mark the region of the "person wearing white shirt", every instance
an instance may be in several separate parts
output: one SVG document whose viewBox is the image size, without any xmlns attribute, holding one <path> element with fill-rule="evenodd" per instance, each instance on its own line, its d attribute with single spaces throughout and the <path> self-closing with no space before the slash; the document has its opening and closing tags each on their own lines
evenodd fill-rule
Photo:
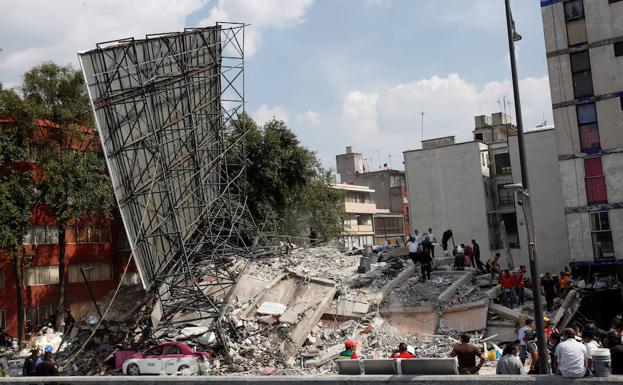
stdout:
<svg viewBox="0 0 623 385">
<path fill-rule="evenodd" d="M 414 235 L 414 239 L 417 244 L 420 245 L 423 240 L 423 236 L 420 234 L 419 230 L 416 229 Z"/>
<path fill-rule="evenodd" d="M 582 343 L 575 339 L 575 331 L 570 328 L 563 329 L 563 335 L 564 341 L 557 345 L 555 352 L 558 365 L 558 374 L 568 378 L 579 378 L 591 375 L 588 366 L 590 365 L 587 347 Z"/>
<path fill-rule="evenodd" d="M 432 230 L 432 228 L 429 228 L 428 231 L 428 235 L 429 241 L 431 244 L 430 250 L 431 252 L 431 257 L 434 258 L 435 258 L 434 250 L 437 243 L 436 237 L 435 236 Z"/>
</svg>

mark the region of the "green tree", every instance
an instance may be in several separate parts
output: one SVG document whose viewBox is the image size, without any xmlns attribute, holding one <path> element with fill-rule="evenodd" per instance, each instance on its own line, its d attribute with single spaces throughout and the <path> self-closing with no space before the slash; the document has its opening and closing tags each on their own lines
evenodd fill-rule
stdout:
<svg viewBox="0 0 623 385">
<path fill-rule="evenodd" d="M 22 259 L 23 253 L 22 242 L 27 230 L 29 221 L 36 197 L 34 184 L 29 173 L 19 172 L 13 168 L 13 163 L 23 159 L 25 151 L 20 129 L 14 121 L 3 125 L 0 129 L 0 252 L 10 258 L 14 268 L 16 295 L 18 330 L 18 339 L 20 346 L 24 335 L 24 315 L 22 271 Z M 0 83 L 0 117 L 6 117 L 10 111 L 15 111 L 16 115 L 22 115 L 19 96 L 12 90 L 5 90 Z"/>
<path fill-rule="evenodd" d="M 249 116 L 242 116 L 240 122 L 247 132 L 245 139 L 247 178 L 245 186 L 250 210 L 255 222 L 263 233 L 274 233 L 295 237 L 306 237 L 312 227 L 327 240 L 331 240 L 337 237 L 342 230 L 344 217 L 343 196 L 341 192 L 330 187 L 332 180 L 330 173 L 323 169 L 315 153 L 302 146 L 296 136 L 283 121 L 272 120 L 260 128 Z"/>
<path fill-rule="evenodd" d="M 105 172 L 105 162 L 94 146 L 95 134 L 87 127 L 93 127 L 94 120 L 87 92 L 81 74 L 69 66 L 62 67 L 50 62 L 34 67 L 24 75 L 21 100 L 27 111 L 31 122 L 35 119 L 47 119 L 52 127 L 45 132 L 44 140 L 31 140 L 30 147 L 37 147 L 37 160 L 44 174 L 38 181 L 42 202 L 48 205 L 56 218 L 59 231 L 59 296 L 56 314 L 62 314 L 65 303 L 65 238 L 67 225 L 70 221 L 100 216 L 110 217 L 113 205 L 112 186 Z M 58 323 L 63 317 L 58 317 Z"/>
</svg>

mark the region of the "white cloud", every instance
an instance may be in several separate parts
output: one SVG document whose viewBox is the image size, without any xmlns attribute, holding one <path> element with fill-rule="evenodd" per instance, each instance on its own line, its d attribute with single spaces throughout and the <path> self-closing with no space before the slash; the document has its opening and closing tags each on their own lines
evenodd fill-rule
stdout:
<svg viewBox="0 0 623 385">
<path fill-rule="evenodd" d="M 308 110 L 304 112 L 296 115 L 295 119 L 297 123 L 314 127 L 320 126 L 321 122 L 319 114 L 313 111 L 309 110 Z"/>
<path fill-rule="evenodd" d="M 282 105 L 278 105 L 271 107 L 263 103 L 252 115 L 252 117 L 259 125 L 263 125 L 273 119 L 282 120 L 288 123 L 288 112 L 286 108 Z"/>
<path fill-rule="evenodd" d="M 184 27 L 186 16 L 206 5 L 208 0 L 183 0 L 179 1 L 161 0 L 140 1 L 112 0 L 101 1 L 87 0 L 42 1 L 34 0 L 1 0 L 0 5 L 0 36 L 11 37 L 2 41 L 3 50 L 0 54 L 0 73 L 4 82 L 16 82 L 21 74 L 42 61 L 52 60 L 60 64 L 72 63 L 77 66 L 77 51 L 94 48 L 97 42 L 129 37 L 143 37 L 149 33 L 180 30 Z"/>
<path fill-rule="evenodd" d="M 366 5 L 367 5 L 371 7 L 386 8 L 384 9 L 390 8 L 392 4 L 392 0 L 366 0 Z"/>
<path fill-rule="evenodd" d="M 473 0 L 469 1 L 461 0 L 446 0 L 442 1 L 434 0 L 428 0 L 426 4 L 428 9 L 428 13 L 444 24 L 452 25 L 454 28 L 458 25 L 466 25 L 471 27 L 488 28 L 498 28 L 500 21 L 504 22 L 505 14 L 504 1 L 480 0 Z"/>
<path fill-rule="evenodd" d="M 210 11 L 208 17 L 200 21 L 200 25 L 211 25 L 219 21 L 226 21 L 250 23 L 252 26 L 245 31 L 245 56 L 253 56 L 262 44 L 262 39 L 261 34 L 264 29 L 271 28 L 283 29 L 295 26 L 305 21 L 304 16 L 306 12 L 313 4 L 313 0 L 260 0 L 218 0 L 218 2 Z"/>
<path fill-rule="evenodd" d="M 342 106 L 342 123 L 347 130 L 362 136 L 369 138 L 378 135 L 378 118 L 377 105 L 379 97 L 377 93 L 365 93 L 355 90 L 347 94 Z"/>
<path fill-rule="evenodd" d="M 471 141 L 475 115 L 490 114 L 499 110 L 497 100 L 506 96 L 512 101 L 512 83 L 507 80 L 489 82 L 481 86 L 468 82 L 457 74 L 451 74 L 445 77 L 434 76 L 430 78 L 402 84 L 368 93 L 355 90 L 347 93 L 343 101 L 340 122 L 340 131 L 348 142 L 362 149 L 392 154 L 394 158 L 399 157 L 402 151 L 420 147 L 421 131 L 421 112 L 424 112 L 424 140 L 449 135 L 455 135 L 457 141 Z M 520 81 L 520 88 L 525 128 L 532 127 L 542 122 L 544 116 L 548 121 L 552 121 L 551 103 L 547 76 L 536 78 L 527 78 Z M 514 116 L 513 104 L 506 112 Z"/>
</svg>

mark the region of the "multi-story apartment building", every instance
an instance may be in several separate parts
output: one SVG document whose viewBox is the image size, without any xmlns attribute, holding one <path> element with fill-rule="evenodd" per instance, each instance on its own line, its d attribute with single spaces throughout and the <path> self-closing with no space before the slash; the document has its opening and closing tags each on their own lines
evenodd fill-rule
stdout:
<svg viewBox="0 0 623 385">
<path fill-rule="evenodd" d="M 117 285 L 124 267 L 130 256 L 129 246 L 120 217 L 115 213 L 113 219 L 93 218 L 88 221 L 70 223 L 66 231 L 66 265 L 65 278 L 66 306 L 70 307 L 76 319 L 93 313 L 92 301 L 81 273 L 80 268 L 82 267 L 96 300 L 102 298 Z M 30 320 L 34 326 L 40 325 L 54 313 L 58 302 L 59 262 L 59 234 L 55 219 L 49 207 L 41 204 L 33 208 L 29 229 L 25 236 L 23 249 L 28 257 L 23 267 L 23 295 L 25 320 Z M 4 329 L 9 335 L 17 336 L 17 313 L 15 269 L 8 256 L 1 256 L 4 263 L 0 264 L 0 329 Z M 69 145 L 71 149 L 85 151 L 100 151 L 99 139 L 88 129 L 79 143 L 73 142 Z M 38 121 L 38 129 L 35 133 L 39 145 L 45 144 L 45 139 L 48 132 L 57 128 L 53 123 L 46 121 Z M 15 163 L 13 167 L 22 171 L 40 171 L 39 165 L 31 158 Z M 132 264 L 124 280 L 126 284 L 139 283 L 135 267 Z M 0 120 L 0 130 L 4 124 L 11 124 L 11 119 Z"/>
<path fill-rule="evenodd" d="M 557 148 L 570 252 L 572 260 L 590 262 L 597 261 L 609 263 L 623 260 L 623 156 L 623 0 L 542 0 L 541 4 L 553 111 L 556 130 Z"/>
<path fill-rule="evenodd" d="M 363 186 L 350 184 L 334 184 L 332 187 L 344 192 L 344 208 L 348 217 L 345 221 L 344 226 L 344 231 L 341 241 L 346 248 L 361 247 L 374 244 L 374 236 L 373 217 L 377 210 L 373 195 L 375 191 L 367 186 Z"/>
<path fill-rule="evenodd" d="M 504 248 L 499 223 L 504 222 L 514 264 L 528 264 L 526 220 L 513 192 L 503 186 L 521 181 L 516 130 L 509 117 L 502 113 L 475 117 L 474 141 L 456 144 L 453 136 L 427 140 L 422 143 L 422 149 L 405 151 L 404 156 L 412 227 L 420 229 L 432 228 L 438 238 L 447 229 L 452 229 L 456 243 L 469 243 L 473 238 L 480 244 L 482 257 L 485 262 L 488 255 Z M 557 160 L 553 153 L 543 150 L 555 141 L 553 127 L 541 127 L 527 131 L 525 136 L 534 223 L 536 243 L 540 254 L 540 265 L 544 271 L 556 272 L 569 262 L 569 258 L 563 208 L 560 202 L 561 191 Z"/>
<path fill-rule="evenodd" d="M 345 153 L 336 156 L 337 173 L 340 177 L 340 183 L 367 186 L 375 191 L 374 198 L 377 209 L 382 210 L 375 219 L 379 229 L 384 229 L 391 233 L 389 237 L 404 236 L 410 233 L 408 214 L 408 203 L 404 171 L 387 167 L 380 170 L 366 170 L 364 166 L 363 155 L 355 150 L 351 146 L 347 146 Z M 382 233 L 378 233 L 374 244 L 379 244 L 380 238 L 386 238 Z M 396 231 L 397 221 L 402 224 L 404 230 Z M 396 214 L 402 214 L 402 219 L 396 218 Z"/>
</svg>

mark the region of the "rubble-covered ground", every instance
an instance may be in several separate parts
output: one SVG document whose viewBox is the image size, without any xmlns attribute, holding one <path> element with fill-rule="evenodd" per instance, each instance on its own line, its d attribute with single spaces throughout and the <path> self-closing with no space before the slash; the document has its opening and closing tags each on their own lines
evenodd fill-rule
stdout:
<svg viewBox="0 0 623 385">
<path fill-rule="evenodd" d="M 431 279 L 422 282 L 420 274 L 415 274 L 398 287 L 394 288 L 384 300 L 383 305 L 387 307 L 401 305 L 405 307 L 413 307 L 432 304 L 436 304 L 438 296 L 448 287 L 453 283 L 454 276 L 446 274 L 438 274 L 433 272 Z"/>
</svg>

